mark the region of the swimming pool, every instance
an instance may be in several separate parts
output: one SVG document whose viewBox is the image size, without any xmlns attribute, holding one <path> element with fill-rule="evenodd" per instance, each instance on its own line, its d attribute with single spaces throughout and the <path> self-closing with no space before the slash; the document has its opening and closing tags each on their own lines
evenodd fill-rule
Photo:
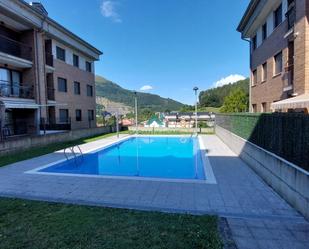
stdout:
<svg viewBox="0 0 309 249">
<path fill-rule="evenodd" d="M 198 137 L 178 137 L 174 136 L 170 137 L 164 136 L 138 136 L 129 138 L 111 145 L 83 155 L 76 158 L 71 158 L 43 168 L 39 169 L 38 172 L 45 173 L 51 173 L 77 175 L 92 175 L 116 177 L 166 179 L 199 180 L 206 180 L 204 165 Z"/>
</svg>

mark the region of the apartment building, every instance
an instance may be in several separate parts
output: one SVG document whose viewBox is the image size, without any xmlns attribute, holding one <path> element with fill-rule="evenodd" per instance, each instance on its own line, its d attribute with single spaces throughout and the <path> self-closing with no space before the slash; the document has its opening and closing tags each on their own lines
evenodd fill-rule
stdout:
<svg viewBox="0 0 309 249">
<path fill-rule="evenodd" d="M 250 42 L 250 67 L 251 71 L 250 102 L 250 108 L 251 112 L 301 112 L 308 113 L 309 105 L 309 27 L 308 23 L 309 11 L 309 1 L 303 0 L 274 0 L 270 1 L 260 0 L 251 0 L 249 5 L 237 29 L 241 34 L 243 39 Z"/>
<path fill-rule="evenodd" d="M 96 126 L 95 111 L 96 107 L 95 96 L 95 85 L 94 62 L 98 60 L 102 52 L 97 49 L 50 18 L 42 3 L 27 3 L 21 0 L 0 0 L 0 119 L 1 137 L 14 136 L 26 134 L 37 134 L 45 130 L 79 129 Z"/>
</svg>

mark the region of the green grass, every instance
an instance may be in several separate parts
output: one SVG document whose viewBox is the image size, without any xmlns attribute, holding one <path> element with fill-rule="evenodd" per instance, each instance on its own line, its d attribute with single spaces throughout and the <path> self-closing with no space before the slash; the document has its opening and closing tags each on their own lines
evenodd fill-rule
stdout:
<svg viewBox="0 0 309 249">
<path fill-rule="evenodd" d="M 200 111 L 207 112 L 220 113 L 220 107 L 203 107 L 198 110 Z"/>
<path fill-rule="evenodd" d="M 55 204 L 43 202 L 0 198 L 0 244 L 1 249 L 18 248 L 47 249 L 96 249 L 100 248 L 109 249 L 201 249 L 216 249 L 223 248 L 217 230 L 217 217 L 211 216 L 196 216 L 135 211 L 120 209 L 116 209 L 60 204 Z"/>
<path fill-rule="evenodd" d="M 116 135 L 116 133 L 111 133 L 107 134 L 80 139 L 67 142 L 57 143 L 50 144 L 45 146 L 35 147 L 19 152 L 15 154 L 11 154 L 3 156 L 0 157 L 0 167 L 9 164 L 28 159 L 47 154 L 59 150 L 69 147 L 69 146 L 78 145 L 94 141 Z"/>
</svg>

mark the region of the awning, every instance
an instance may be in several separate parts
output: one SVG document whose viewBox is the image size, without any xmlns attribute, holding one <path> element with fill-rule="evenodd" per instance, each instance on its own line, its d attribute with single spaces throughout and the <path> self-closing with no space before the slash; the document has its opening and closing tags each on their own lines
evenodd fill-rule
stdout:
<svg viewBox="0 0 309 249">
<path fill-rule="evenodd" d="M 5 106 L 6 109 L 37 109 L 40 107 L 59 106 L 65 106 L 68 104 L 64 103 L 57 103 L 54 101 L 50 101 L 46 104 L 40 105 L 36 103 L 34 99 L 9 98 L 1 98 L 0 101 L 0 105 Z"/>
<path fill-rule="evenodd" d="M 21 99 L 12 99 L 6 98 L 8 99 L 3 99 L 0 101 L 0 105 L 4 105 L 6 109 L 10 108 L 15 109 L 38 109 L 39 107 L 39 105 L 35 103 L 35 100 Z"/>
<path fill-rule="evenodd" d="M 308 108 L 309 110 L 309 94 L 305 94 L 301 95 L 298 95 L 300 96 L 290 98 L 276 102 L 272 103 L 271 105 L 271 109 L 273 110 L 292 109 L 299 109 Z"/>
</svg>

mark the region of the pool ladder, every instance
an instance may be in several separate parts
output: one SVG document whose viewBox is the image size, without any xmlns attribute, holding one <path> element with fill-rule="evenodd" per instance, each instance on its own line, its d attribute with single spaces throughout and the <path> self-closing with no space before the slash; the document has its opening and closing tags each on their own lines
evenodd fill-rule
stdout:
<svg viewBox="0 0 309 249">
<path fill-rule="evenodd" d="M 64 151 L 63 151 L 65 156 L 68 161 L 69 159 L 69 155 L 68 157 L 67 152 L 68 148 L 70 150 L 74 157 L 75 164 L 78 165 L 78 162 L 77 158 L 80 157 L 81 159 L 80 163 L 81 162 L 82 162 L 84 158 L 83 154 L 80 147 L 78 146 L 80 145 L 74 145 L 76 146 L 72 146 L 64 149 Z M 76 147 L 77 147 L 80 153 L 80 155 L 77 155 L 74 149 Z"/>
</svg>

